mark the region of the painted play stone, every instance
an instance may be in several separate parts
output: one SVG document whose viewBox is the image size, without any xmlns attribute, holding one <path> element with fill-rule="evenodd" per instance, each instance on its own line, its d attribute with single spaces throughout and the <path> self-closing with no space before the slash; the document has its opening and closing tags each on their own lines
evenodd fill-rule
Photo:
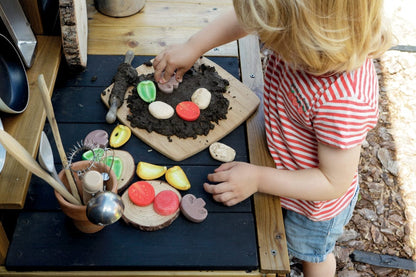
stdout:
<svg viewBox="0 0 416 277">
<path fill-rule="evenodd" d="M 198 106 L 194 103 L 191 101 L 182 101 L 184 102 L 180 102 L 176 107 L 176 112 L 179 117 L 186 121 L 195 121 L 200 115 L 200 110 Z"/>
<path fill-rule="evenodd" d="M 149 80 L 144 80 L 146 81 L 141 81 L 137 86 L 137 91 L 142 100 L 148 103 L 149 103 L 153 102 L 156 98 L 156 88 L 154 82 Z"/>
<path fill-rule="evenodd" d="M 191 185 L 187 176 L 183 170 L 180 166 L 173 166 L 166 171 L 165 176 L 166 179 L 169 184 L 175 188 L 181 190 L 186 190 L 190 189 Z"/>
<path fill-rule="evenodd" d="M 144 231 L 154 231 L 162 229 L 168 226 L 179 216 L 180 212 L 179 208 L 171 214 L 167 215 L 161 215 L 156 212 L 154 208 L 154 202 L 146 206 L 142 207 L 133 204 L 128 195 L 128 191 L 125 191 L 122 196 L 122 200 L 125 206 L 122 218 L 128 224 L 140 229 Z M 165 190 L 170 190 L 174 192 L 177 196 L 180 204 L 181 198 L 181 194 L 177 190 L 167 183 L 163 181 L 159 180 L 151 180 L 147 181 L 153 186 L 156 195 Z"/>
<path fill-rule="evenodd" d="M 136 205 L 142 207 L 144 207 L 151 204 L 153 201 L 155 197 L 155 191 L 152 185 L 149 183 L 145 181 L 138 181 L 134 183 L 128 188 L 128 194 L 130 201 L 131 201 Z"/>
<path fill-rule="evenodd" d="M 160 192 L 155 196 L 153 204 L 154 209 L 156 213 L 162 216 L 167 216 L 172 214 L 176 212 L 179 208 L 180 202 L 179 203 L 179 198 L 175 192 L 171 190 L 165 190 Z"/>
<path fill-rule="evenodd" d="M 159 178 L 165 174 L 167 170 L 167 167 L 165 166 L 158 165 L 140 161 L 137 166 L 136 171 L 136 173 L 138 177 L 144 180 L 154 180 Z"/>
<path fill-rule="evenodd" d="M 82 154 L 82 159 L 85 160 L 93 160 L 97 162 L 103 159 L 104 155 L 104 151 L 106 151 L 102 148 L 95 148 L 95 149 L 87 151 Z"/>
<path fill-rule="evenodd" d="M 124 125 L 118 124 L 114 129 L 111 134 L 109 143 L 111 147 L 116 148 L 120 147 L 126 143 L 130 138 L 131 136 L 131 132 L 130 128 Z"/>
<path fill-rule="evenodd" d="M 122 168 L 121 175 L 119 179 L 117 177 L 118 184 L 117 188 L 118 192 L 122 191 L 129 185 L 135 174 L 135 168 L 136 170 L 135 163 L 133 157 L 129 152 L 122 150 L 114 150 L 114 153 L 115 157 L 120 159 L 122 163 Z"/>
<path fill-rule="evenodd" d="M 108 146 L 108 133 L 104 130 L 99 129 L 97 130 L 91 131 L 91 132 L 87 134 L 87 135 L 84 139 L 84 144 L 88 146 L 105 148 L 106 147 Z"/>
<path fill-rule="evenodd" d="M 124 189 L 130 182 L 133 179 L 135 171 L 135 163 L 133 158 L 129 152 L 122 150 L 111 150 L 108 155 L 112 155 L 112 151 L 114 151 L 114 161 L 112 166 L 112 170 L 113 170 L 117 178 L 118 186 L 117 185 L 118 192 L 123 191 Z M 87 160 L 93 160 L 93 154 L 91 150 L 89 150 L 82 155 L 82 159 Z M 98 159 L 98 160 L 102 160 L 103 154 L 103 149 L 99 148 L 99 149 L 94 150 Z M 105 163 L 109 166 L 111 166 L 112 156 L 107 156 Z"/>
<path fill-rule="evenodd" d="M 179 84 L 179 83 L 176 79 L 176 75 L 174 74 L 167 82 L 162 84 L 160 83 L 158 83 L 158 87 L 162 92 L 167 93 L 172 93 L 174 89 L 178 88 Z"/>
<path fill-rule="evenodd" d="M 236 155 L 236 151 L 234 149 L 227 145 L 219 142 L 213 142 L 209 147 L 209 151 L 212 157 L 213 158 L 219 161 L 224 162 L 230 162 L 234 160 Z"/>
<path fill-rule="evenodd" d="M 111 168 L 114 172 L 118 180 L 120 179 L 122 172 L 123 166 L 122 162 L 120 158 L 116 156 L 114 157 L 109 155 L 112 155 L 111 150 L 107 150 L 111 152 L 109 152 L 107 157 L 104 157 L 104 149 L 100 148 L 95 149 L 87 151 L 86 152 L 82 154 L 82 159 L 85 160 L 90 160 L 101 161 Z M 94 157 L 94 153 L 95 155 L 95 160 Z"/>
<path fill-rule="evenodd" d="M 202 198 L 198 198 L 196 197 L 192 194 L 186 194 L 182 199 L 180 204 L 180 208 L 183 215 L 189 220 L 196 223 L 199 223 L 205 220 L 208 215 L 208 211 L 205 207 L 206 203 L 205 202 Z"/>
<path fill-rule="evenodd" d="M 200 88 L 196 90 L 195 91 L 191 97 L 192 102 L 193 102 L 198 106 L 200 110 L 204 110 L 205 109 L 209 106 L 211 99 L 211 93 L 205 88 Z"/>
<path fill-rule="evenodd" d="M 151 103 L 150 103 L 148 107 L 149 113 L 154 117 L 157 119 L 168 119 L 172 117 L 174 113 L 174 109 L 168 104 L 164 102 L 160 101 L 155 101 Z"/>
</svg>

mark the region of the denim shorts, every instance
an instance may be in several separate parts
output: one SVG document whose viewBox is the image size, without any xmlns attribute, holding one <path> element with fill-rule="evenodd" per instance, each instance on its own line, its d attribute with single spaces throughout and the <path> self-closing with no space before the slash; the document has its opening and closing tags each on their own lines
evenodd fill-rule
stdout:
<svg viewBox="0 0 416 277">
<path fill-rule="evenodd" d="M 351 219 L 358 196 L 359 189 L 357 189 L 350 204 L 339 214 L 330 220 L 322 221 L 313 221 L 304 216 L 289 210 L 284 210 L 284 220 L 287 242 L 288 250 L 289 254 L 303 261 L 314 263 L 319 263 L 325 261 L 328 254 L 332 252 L 335 246 L 336 240 L 342 235 L 344 227 L 349 221 Z"/>
</svg>

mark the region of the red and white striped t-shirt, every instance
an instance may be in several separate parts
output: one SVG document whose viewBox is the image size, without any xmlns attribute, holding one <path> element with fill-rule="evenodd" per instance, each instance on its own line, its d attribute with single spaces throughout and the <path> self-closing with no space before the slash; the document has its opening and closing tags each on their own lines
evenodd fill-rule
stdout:
<svg viewBox="0 0 416 277">
<path fill-rule="evenodd" d="M 274 53 L 269 59 L 265 74 L 264 110 L 267 142 L 271 154 L 278 169 L 294 170 L 318 167 L 317 147 L 319 142 L 341 149 L 349 149 L 362 143 L 368 131 L 376 126 L 378 113 L 378 81 L 372 60 L 368 59 L 362 67 L 352 72 L 321 77 L 308 74 L 304 72 L 293 70 Z M 339 214 L 350 202 L 358 185 L 357 172 L 351 185 L 345 194 L 337 199 L 325 201 L 310 201 L 281 197 L 281 205 L 285 208 L 300 213 L 315 221 L 327 220 Z"/>
</svg>

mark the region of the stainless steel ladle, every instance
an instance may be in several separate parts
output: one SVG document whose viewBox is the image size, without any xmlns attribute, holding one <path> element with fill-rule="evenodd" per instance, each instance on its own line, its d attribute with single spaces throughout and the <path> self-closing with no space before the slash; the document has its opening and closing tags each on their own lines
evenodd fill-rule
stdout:
<svg viewBox="0 0 416 277">
<path fill-rule="evenodd" d="M 109 173 L 110 173 L 113 164 L 113 160 L 111 165 L 106 167 L 107 171 L 102 173 L 102 178 L 98 187 L 101 186 L 102 190 L 97 193 L 88 201 L 86 209 L 86 214 L 89 221 L 95 224 L 103 226 L 109 225 L 119 220 L 123 214 L 124 208 L 124 203 L 119 195 L 111 191 L 106 191 L 106 184 L 110 177 Z M 105 149 L 105 153 L 103 161 L 105 165 L 107 154 Z M 114 157 L 114 150 L 113 152 L 113 159 Z"/>
<path fill-rule="evenodd" d="M 115 222 L 120 219 L 123 213 L 124 209 L 124 205 L 120 196 L 117 194 L 110 191 L 103 191 L 98 193 L 88 201 L 86 211 L 87 217 L 92 223 L 103 226 L 111 224 Z"/>
</svg>

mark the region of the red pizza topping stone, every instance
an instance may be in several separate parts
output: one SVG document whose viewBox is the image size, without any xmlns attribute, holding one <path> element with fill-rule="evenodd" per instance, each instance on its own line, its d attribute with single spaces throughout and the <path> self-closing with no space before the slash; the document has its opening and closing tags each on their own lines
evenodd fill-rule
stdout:
<svg viewBox="0 0 416 277">
<path fill-rule="evenodd" d="M 128 194 L 130 199 L 135 205 L 140 206 L 146 206 L 150 204 L 154 201 L 155 196 L 155 192 L 153 186 L 149 183 L 145 181 L 139 181 L 134 183 L 130 186 L 128 190 Z"/>
<path fill-rule="evenodd" d="M 175 192 L 170 190 L 166 190 L 159 192 L 156 196 L 153 203 L 153 207 L 156 213 L 160 215 L 165 216 L 172 214 L 178 210 L 179 206 L 179 198 Z"/>
<path fill-rule="evenodd" d="M 179 117 L 186 121 L 193 121 L 197 119 L 200 115 L 200 110 L 198 106 L 194 103 L 191 101 L 186 101 L 179 103 L 176 107 L 176 112 Z"/>
</svg>

